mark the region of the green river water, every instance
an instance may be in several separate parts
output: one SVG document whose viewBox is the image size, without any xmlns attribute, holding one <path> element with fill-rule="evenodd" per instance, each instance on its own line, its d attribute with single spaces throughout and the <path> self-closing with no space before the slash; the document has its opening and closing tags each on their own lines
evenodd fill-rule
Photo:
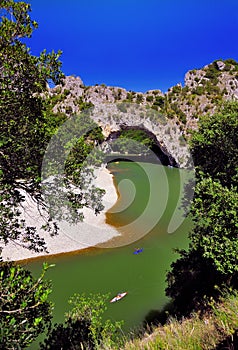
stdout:
<svg viewBox="0 0 238 350">
<path fill-rule="evenodd" d="M 124 330 L 127 331 L 140 325 L 148 314 L 154 310 L 162 310 L 168 301 L 165 295 L 166 275 L 172 261 L 176 260 L 177 255 L 172 248 L 187 248 L 188 244 L 187 234 L 192 223 L 186 218 L 177 230 L 171 234 L 166 233 L 177 203 L 180 189 L 180 176 L 182 171 L 185 176 L 187 171 L 148 163 L 118 162 L 108 164 L 109 170 L 113 173 L 116 187 L 120 183 L 118 188 L 119 199 L 113 209 L 118 209 L 117 213 L 107 213 L 107 222 L 115 226 L 123 235 L 124 239 L 121 244 L 127 244 L 127 225 L 138 217 L 142 219 L 129 226 L 130 230 L 141 233 L 145 226 L 146 234 L 142 238 L 130 244 L 114 248 L 95 248 L 83 251 L 77 254 L 69 254 L 58 257 L 47 258 L 47 262 L 56 264 L 56 266 L 48 270 L 47 277 L 52 280 L 53 290 L 51 297 L 55 305 L 53 322 L 63 322 L 65 312 L 69 310 L 68 299 L 75 293 L 109 293 L 111 298 L 119 292 L 127 291 L 128 295 L 119 302 L 112 304 L 108 303 L 108 308 L 105 316 L 114 320 L 125 320 Z M 37 276 L 46 258 L 33 261 L 26 266 Z M 134 255 L 134 248 L 143 247 L 144 251 L 140 254 Z M 149 223 L 157 223 L 148 232 Z M 182 212 L 178 212 L 178 218 L 182 216 Z M 160 220 L 153 219 L 161 216 Z"/>
</svg>

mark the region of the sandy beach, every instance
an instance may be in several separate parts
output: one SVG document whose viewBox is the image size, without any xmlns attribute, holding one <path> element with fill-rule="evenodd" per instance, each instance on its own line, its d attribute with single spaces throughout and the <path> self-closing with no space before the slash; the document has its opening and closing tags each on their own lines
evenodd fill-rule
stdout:
<svg viewBox="0 0 238 350">
<path fill-rule="evenodd" d="M 27 198 L 25 207 L 24 208 L 24 217 L 28 225 L 35 226 L 40 236 L 44 238 L 47 246 L 48 253 L 36 253 L 24 248 L 17 243 L 13 242 L 4 247 L 2 253 L 2 257 L 4 261 L 14 261 L 48 255 L 71 252 L 95 246 L 100 243 L 106 242 L 112 238 L 119 235 L 118 231 L 105 223 L 105 212 L 114 205 L 117 199 L 117 194 L 113 182 L 113 177 L 106 168 L 101 168 L 96 171 L 95 185 L 100 188 L 105 189 L 106 193 L 103 197 L 104 210 L 99 214 L 95 215 L 92 209 L 86 208 L 83 209 L 85 220 L 75 225 L 71 225 L 64 221 L 58 223 L 59 227 L 59 232 L 57 236 L 52 237 L 40 228 L 44 222 L 37 208 L 35 203 L 32 202 L 30 198 Z"/>
</svg>

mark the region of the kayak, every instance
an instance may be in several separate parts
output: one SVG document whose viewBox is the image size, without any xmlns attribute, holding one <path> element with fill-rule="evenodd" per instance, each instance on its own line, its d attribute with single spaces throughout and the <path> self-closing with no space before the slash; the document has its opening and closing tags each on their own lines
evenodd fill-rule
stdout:
<svg viewBox="0 0 238 350">
<path fill-rule="evenodd" d="M 132 253 L 135 254 L 136 254 L 136 255 L 142 252 L 143 252 L 143 248 L 139 248 L 141 249 L 137 249 Z"/>
<path fill-rule="evenodd" d="M 125 297 L 128 293 L 126 292 L 122 292 L 124 293 L 118 293 L 117 296 L 116 296 L 110 300 L 110 303 L 113 303 L 118 301 Z"/>
</svg>

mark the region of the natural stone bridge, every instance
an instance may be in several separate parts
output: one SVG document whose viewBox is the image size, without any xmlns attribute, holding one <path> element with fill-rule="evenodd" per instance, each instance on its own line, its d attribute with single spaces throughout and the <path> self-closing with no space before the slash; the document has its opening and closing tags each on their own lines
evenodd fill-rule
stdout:
<svg viewBox="0 0 238 350">
<path fill-rule="evenodd" d="M 174 120 L 167 119 L 156 111 L 152 109 L 148 109 L 137 104 L 127 103 L 113 104 L 105 103 L 96 105 L 90 112 L 90 117 L 100 126 L 105 137 L 109 140 L 113 134 L 122 130 L 130 128 L 143 130 L 152 138 L 156 141 L 157 149 L 154 151 L 160 159 L 162 164 L 187 168 L 187 167 L 191 168 L 193 165 L 192 159 L 185 141 L 183 138 L 181 130 Z"/>
</svg>

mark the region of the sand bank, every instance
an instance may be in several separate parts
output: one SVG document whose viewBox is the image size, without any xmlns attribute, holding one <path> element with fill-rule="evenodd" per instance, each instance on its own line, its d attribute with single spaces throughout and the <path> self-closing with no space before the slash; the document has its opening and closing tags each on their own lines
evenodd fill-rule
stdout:
<svg viewBox="0 0 238 350">
<path fill-rule="evenodd" d="M 15 242 L 9 244 L 3 248 L 2 255 L 3 260 L 7 261 L 8 260 L 14 261 L 37 257 L 44 255 L 50 255 L 75 251 L 95 246 L 100 243 L 106 242 L 112 238 L 119 235 L 118 231 L 105 223 L 105 214 L 108 209 L 114 205 L 117 199 L 117 194 L 113 182 L 113 177 L 106 168 L 100 168 L 96 173 L 95 185 L 106 190 L 106 193 L 103 197 L 104 210 L 98 215 L 94 214 L 93 210 L 86 208 L 83 209 L 85 220 L 75 225 L 71 225 L 64 221 L 59 223 L 59 232 L 57 236 L 52 237 L 41 228 L 44 221 L 39 212 L 35 203 L 28 197 L 24 209 L 24 217 L 28 225 L 36 227 L 39 235 L 44 238 L 47 246 L 48 253 L 36 253 L 24 248 Z"/>
</svg>

